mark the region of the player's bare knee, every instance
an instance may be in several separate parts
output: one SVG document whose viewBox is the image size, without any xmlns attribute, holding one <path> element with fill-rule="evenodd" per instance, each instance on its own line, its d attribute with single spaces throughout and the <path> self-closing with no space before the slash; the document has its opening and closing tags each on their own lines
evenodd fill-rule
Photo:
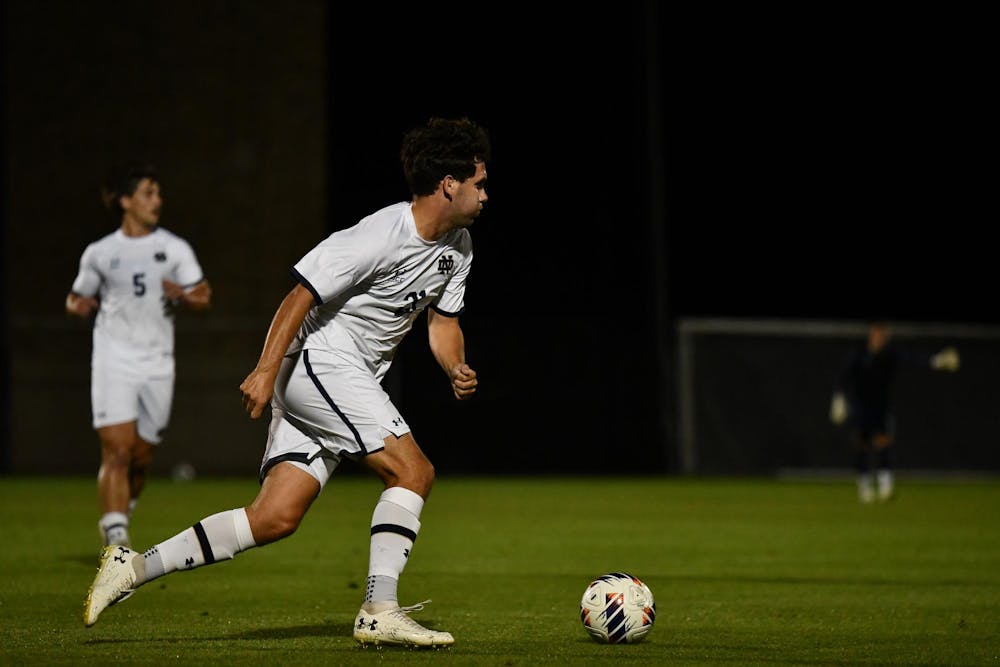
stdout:
<svg viewBox="0 0 1000 667">
<path fill-rule="evenodd" d="M 288 537 L 294 533 L 300 524 L 299 517 L 284 516 L 273 517 L 269 525 L 269 534 L 272 540 L 278 540 Z"/>
<path fill-rule="evenodd" d="M 120 469 L 127 472 L 130 467 L 131 461 L 131 453 L 128 447 L 114 446 L 104 446 L 102 449 L 102 467 Z"/>
<path fill-rule="evenodd" d="M 422 466 L 420 471 L 421 475 L 421 482 L 426 488 L 426 493 L 421 495 L 426 495 L 430 490 L 434 483 L 436 474 L 434 466 L 428 461 L 426 465 Z"/>
<path fill-rule="evenodd" d="M 251 532 L 257 545 L 261 545 L 279 540 L 292 535 L 297 529 L 301 521 L 301 515 L 287 511 L 274 511 L 262 512 L 250 506 L 246 508 L 247 517 L 251 528 Z"/>
<path fill-rule="evenodd" d="M 393 486 L 400 486 L 413 491 L 422 497 L 426 499 L 429 494 L 435 479 L 435 473 L 434 466 L 428 461 L 425 460 L 419 463 L 409 466 L 404 469 L 396 476 L 395 483 L 391 484 L 387 483 L 386 487 Z"/>
</svg>

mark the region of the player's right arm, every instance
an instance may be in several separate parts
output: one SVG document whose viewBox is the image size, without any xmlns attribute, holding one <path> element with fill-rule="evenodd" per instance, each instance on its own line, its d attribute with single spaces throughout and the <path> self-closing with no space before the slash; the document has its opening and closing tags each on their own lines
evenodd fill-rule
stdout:
<svg viewBox="0 0 1000 667">
<path fill-rule="evenodd" d="M 859 359 L 858 352 L 855 350 L 848 354 L 836 378 L 829 408 L 829 417 L 831 422 L 836 425 L 842 425 L 849 416 L 850 408 L 847 394 L 852 391 L 854 369 Z"/>
<path fill-rule="evenodd" d="M 243 398 L 243 406 L 253 420 L 259 418 L 272 396 L 276 377 L 285 354 L 308 312 L 314 304 L 313 294 L 299 283 L 284 299 L 273 317 L 260 358 L 255 368 L 247 377 L 240 386 Z"/>
<path fill-rule="evenodd" d="M 81 256 L 78 273 L 65 300 L 65 310 L 67 314 L 78 317 L 87 318 L 99 307 L 99 301 L 93 296 L 83 296 L 87 293 L 95 295 L 101 283 L 101 276 L 98 270 L 95 255 L 98 252 L 94 244 L 89 244 Z"/>
<path fill-rule="evenodd" d="M 848 408 L 846 398 L 843 393 L 838 391 L 834 393 L 831 399 L 829 416 L 832 423 L 839 425 L 845 421 L 848 415 Z"/>
<path fill-rule="evenodd" d="M 88 297 L 77 294 L 71 291 L 68 294 L 65 301 L 65 309 L 67 314 L 83 318 L 87 318 L 99 307 L 99 303 L 97 299 L 93 297 Z"/>
</svg>

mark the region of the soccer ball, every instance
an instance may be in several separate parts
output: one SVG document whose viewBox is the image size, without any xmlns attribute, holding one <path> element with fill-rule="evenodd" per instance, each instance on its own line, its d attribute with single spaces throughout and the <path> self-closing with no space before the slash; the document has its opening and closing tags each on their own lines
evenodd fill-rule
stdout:
<svg viewBox="0 0 1000 667">
<path fill-rule="evenodd" d="M 644 639 L 654 624 L 656 609 L 653 593 L 639 578 L 623 572 L 613 572 L 596 578 L 587 586 L 580 604 L 581 621 L 584 627 L 595 641 L 612 644 L 623 643 L 636 643 Z"/>
</svg>

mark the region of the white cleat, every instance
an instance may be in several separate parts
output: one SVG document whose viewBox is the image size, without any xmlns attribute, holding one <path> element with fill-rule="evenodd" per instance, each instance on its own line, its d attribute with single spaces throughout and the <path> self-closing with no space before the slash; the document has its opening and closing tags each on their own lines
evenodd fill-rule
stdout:
<svg viewBox="0 0 1000 667">
<path fill-rule="evenodd" d="M 354 639 L 361 644 L 423 646 L 427 647 L 450 646 L 455 642 L 450 633 L 431 630 L 422 626 L 409 616 L 409 612 L 422 610 L 428 601 L 407 607 L 396 606 L 376 612 L 367 611 L 363 605 L 356 618 L 354 626 Z"/>
<path fill-rule="evenodd" d="M 126 599 L 134 593 L 134 586 L 137 576 L 131 561 L 139 553 L 120 545 L 113 545 L 102 548 L 97 574 L 87 594 L 84 610 L 84 622 L 87 627 L 92 626 L 97 620 L 102 611 L 108 607 Z"/>
</svg>

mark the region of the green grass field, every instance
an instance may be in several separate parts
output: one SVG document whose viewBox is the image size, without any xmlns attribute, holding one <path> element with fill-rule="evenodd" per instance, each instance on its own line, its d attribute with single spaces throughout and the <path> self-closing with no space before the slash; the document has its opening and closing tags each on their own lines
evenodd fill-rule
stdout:
<svg viewBox="0 0 1000 667">
<path fill-rule="evenodd" d="M 367 568 L 369 516 L 381 487 L 373 478 L 349 474 L 331 481 L 295 536 L 240 555 L 234 560 L 158 579 L 104 614 L 93 628 L 82 626 L 83 599 L 96 570 L 96 493 L 94 479 L 0 478 L 0 664 L 131 665 L 359 665 L 404 664 L 483 665 L 593 664 L 706 665 L 1000 665 L 1000 482 L 900 482 L 898 498 L 885 505 L 859 506 L 851 481 L 691 480 L 672 478 L 440 478 L 422 516 L 423 528 L 400 584 L 401 604 L 434 599 L 415 619 L 453 634 L 457 642 L 449 649 L 359 648 L 351 638 L 352 621 L 361 601 Z M 246 504 L 257 491 L 255 480 L 199 480 L 183 483 L 153 479 L 133 520 L 132 539 L 143 550 L 213 512 Z M 577 609 L 585 587 L 594 576 L 619 569 L 643 578 L 656 596 L 658 617 L 645 642 L 635 645 L 599 646 L 582 629 Z"/>
</svg>

